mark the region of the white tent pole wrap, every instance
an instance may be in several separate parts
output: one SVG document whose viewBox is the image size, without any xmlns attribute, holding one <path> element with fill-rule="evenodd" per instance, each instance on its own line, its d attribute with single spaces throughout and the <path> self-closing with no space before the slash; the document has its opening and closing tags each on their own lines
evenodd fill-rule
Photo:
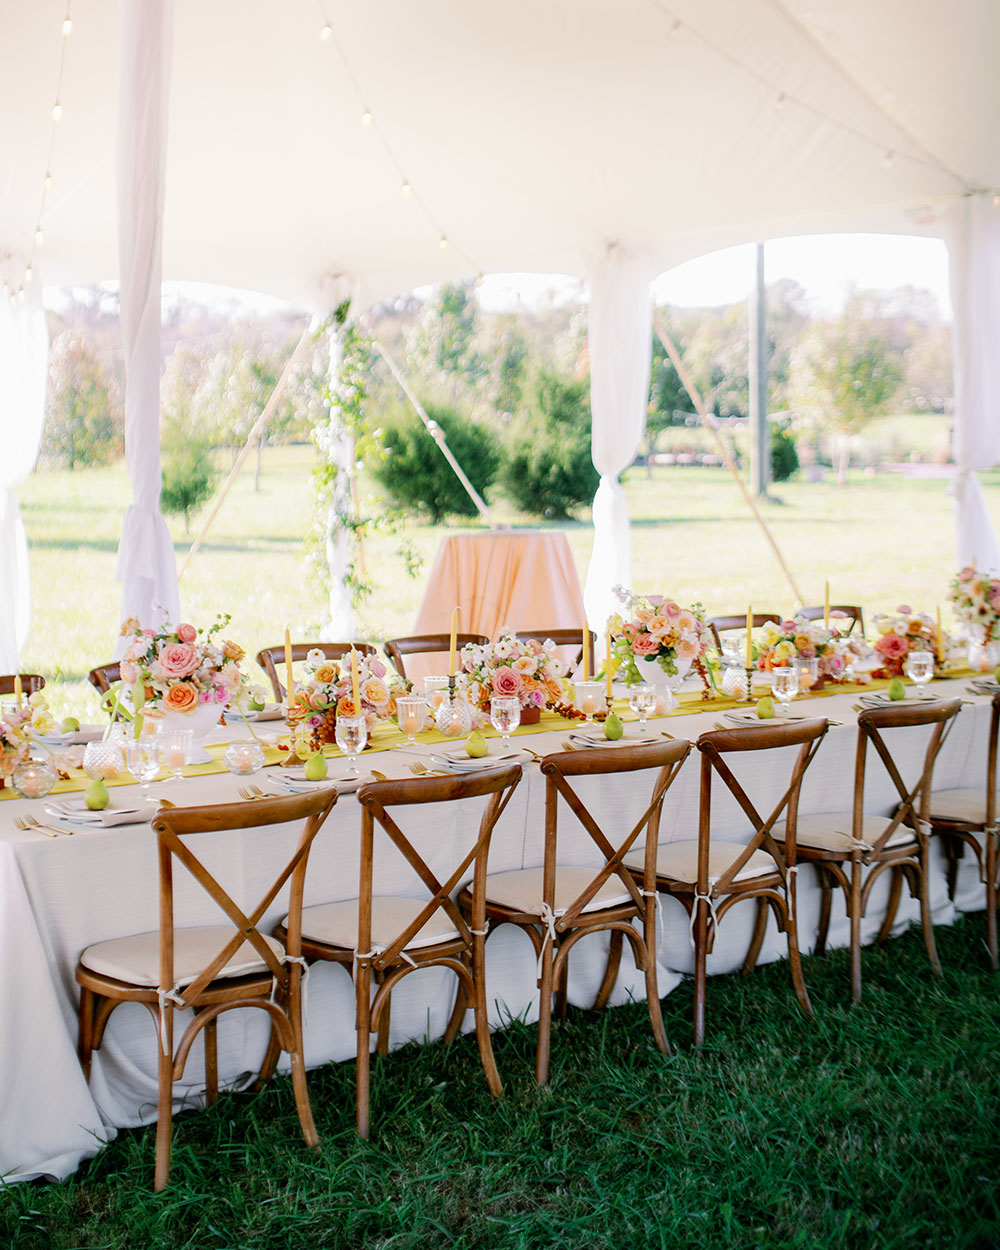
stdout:
<svg viewBox="0 0 1000 1250">
<path fill-rule="evenodd" d="M 591 372 L 592 458 L 601 478 L 593 503 L 594 545 L 583 594 L 588 622 L 602 636 L 608 616 L 620 607 L 611 590 L 616 584 L 631 587 L 631 545 L 628 506 L 618 475 L 633 461 L 646 424 L 651 363 L 652 308 L 649 264 L 617 245 L 611 245 L 591 275 L 588 332 L 588 346 Z"/>
<path fill-rule="evenodd" d="M 0 299 L 0 385 L 4 389 L 0 407 L 4 414 L 4 453 L 0 460 L 0 605 L 0 673 L 18 672 L 19 654 L 27 636 L 30 620 L 28 550 L 25 532 L 14 488 L 29 475 L 36 459 L 43 427 L 48 341 L 39 282 L 26 287 L 25 302 Z"/>
<path fill-rule="evenodd" d="M 960 567 L 975 559 L 980 569 L 1000 572 L 1000 551 L 976 472 L 1000 463 L 1000 208 L 994 204 L 992 195 L 980 194 L 966 197 L 952 207 L 947 216 L 951 292 L 953 307 L 953 344 L 955 413 L 954 454 L 959 471 L 949 490 L 955 497 L 956 550 Z"/>
<path fill-rule="evenodd" d="M 125 401 L 126 460 L 133 489 L 133 502 L 125 516 L 115 576 L 124 583 L 121 618 L 136 617 L 144 626 L 156 623 L 163 613 L 174 622 L 179 621 L 179 593 L 172 540 L 160 510 L 161 472 L 159 430 L 162 235 L 173 0 L 123 0 L 121 11 L 121 47 L 118 180 L 120 305 L 126 376 Z"/>
</svg>

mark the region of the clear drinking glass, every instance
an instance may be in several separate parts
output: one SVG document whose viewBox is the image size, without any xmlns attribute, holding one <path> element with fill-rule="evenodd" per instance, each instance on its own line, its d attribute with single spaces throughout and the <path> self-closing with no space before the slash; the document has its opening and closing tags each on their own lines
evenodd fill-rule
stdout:
<svg viewBox="0 0 1000 1250">
<path fill-rule="evenodd" d="M 926 651 L 910 651 L 906 658 L 904 669 L 907 676 L 918 686 L 918 697 L 927 697 L 924 692 L 927 683 L 932 679 L 934 670 L 934 656 L 932 652 Z"/>
<path fill-rule="evenodd" d="M 818 679 L 819 660 L 815 657 L 797 657 L 794 666 L 798 676 L 800 690 L 807 693 L 816 683 Z"/>
<path fill-rule="evenodd" d="M 605 683 L 598 681 L 577 681 L 575 685 L 576 706 L 584 713 L 585 723 L 590 724 L 594 723 L 594 714 L 605 706 Z"/>
<path fill-rule="evenodd" d="M 519 696 L 492 696 L 490 710 L 492 725 L 496 731 L 502 735 L 502 746 L 505 751 L 510 750 L 511 746 L 510 735 L 520 724 L 521 716 L 521 708 Z"/>
<path fill-rule="evenodd" d="M 656 691 L 655 686 L 649 683 L 637 683 L 629 687 L 629 704 L 631 709 L 638 717 L 639 731 L 644 732 L 646 728 L 647 717 L 656 708 Z"/>
<path fill-rule="evenodd" d="M 159 774 L 161 768 L 160 745 L 156 735 L 132 740 L 126 744 L 126 762 L 128 770 L 139 784 L 142 802 L 157 802 L 149 796 L 149 785 Z"/>
<path fill-rule="evenodd" d="M 335 737 L 337 746 L 347 757 L 347 775 L 359 776 L 357 756 L 365 747 L 367 740 L 367 722 L 365 716 L 349 716 L 337 715 Z"/>
<path fill-rule="evenodd" d="M 182 780 L 182 771 L 189 761 L 193 742 L 193 731 L 186 729 L 162 729 L 158 737 L 162 763 L 172 771 L 174 780 Z"/>
<path fill-rule="evenodd" d="M 401 732 L 407 734 L 407 745 L 415 745 L 415 734 L 424 728 L 427 709 L 427 701 L 423 696 L 411 695 L 397 699 L 396 703 L 398 726 Z"/>
<path fill-rule="evenodd" d="M 774 668 L 771 673 L 771 687 L 773 695 L 778 702 L 779 715 L 786 716 L 790 713 L 790 704 L 798 692 L 799 688 L 799 677 L 794 667 L 783 666 Z"/>
</svg>

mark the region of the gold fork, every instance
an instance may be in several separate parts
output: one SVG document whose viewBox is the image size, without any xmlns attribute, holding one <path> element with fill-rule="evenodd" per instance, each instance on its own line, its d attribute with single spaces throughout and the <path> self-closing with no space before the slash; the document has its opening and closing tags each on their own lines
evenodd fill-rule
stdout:
<svg viewBox="0 0 1000 1250">
<path fill-rule="evenodd" d="M 44 825 L 31 815 L 15 817 L 14 822 L 16 827 L 23 831 L 36 831 L 51 837 L 57 837 L 64 833 L 70 836 L 74 831 L 58 829 L 53 826 Z"/>
<path fill-rule="evenodd" d="M 415 761 L 408 765 L 410 771 L 417 776 L 448 776 L 452 774 L 443 770 L 432 770 L 420 761 Z"/>
<path fill-rule="evenodd" d="M 239 795 L 245 800 L 252 801 L 269 797 L 273 797 L 265 792 L 255 785 L 249 785 L 251 786 L 239 787 Z"/>
</svg>

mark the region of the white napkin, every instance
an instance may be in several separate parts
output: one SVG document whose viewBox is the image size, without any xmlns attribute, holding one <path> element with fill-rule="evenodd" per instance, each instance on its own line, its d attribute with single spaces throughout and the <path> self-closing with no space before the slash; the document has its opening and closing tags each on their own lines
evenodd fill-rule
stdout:
<svg viewBox="0 0 1000 1250">
<path fill-rule="evenodd" d="M 256 722 L 263 721 L 280 720 L 284 718 L 285 711 L 281 703 L 266 703 L 263 709 L 256 711 L 249 710 L 245 714 L 247 720 Z M 235 718 L 231 712 L 230 719 L 242 718 L 242 713 L 237 712 Z"/>
<path fill-rule="evenodd" d="M 587 732 L 583 731 L 571 731 L 568 736 L 570 741 L 576 746 L 587 748 L 599 748 L 621 746 L 629 746 L 650 745 L 660 740 L 655 737 L 634 737 L 630 735 L 629 729 L 625 728 L 622 738 L 612 740 L 606 738 L 602 729 Z"/>
<path fill-rule="evenodd" d="M 96 811 L 88 809 L 83 799 L 62 800 L 49 800 L 43 806 L 48 813 L 71 823 L 104 827 L 148 822 L 151 818 L 154 810 L 151 804 L 140 807 L 122 807 L 111 805 L 102 810 Z"/>
<path fill-rule="evenodd" d="M 281 789 L 293 794 L 307 793 L 322 787 L 335 787 L 339 794 L 349 794 L 354 792 L 371 777 L 340 777 L 328 776 L 320 781 L 312 781 L 304 777 L 300 770 L 287 770 L 268 774 L 268 780 L 272 781 Z"/>
<path fill-rule="evenodd" d="M 516 762 L 523 762 L 531 758 L 528 752 L 520 750 L 500 755 L 489 755 L 478 757 L 469 756 L 464 750 L 459 752 L 431 755 L 431 760 L 440 767 L 450 771 L 463 773 L 510 765 Z"/>
</svg>

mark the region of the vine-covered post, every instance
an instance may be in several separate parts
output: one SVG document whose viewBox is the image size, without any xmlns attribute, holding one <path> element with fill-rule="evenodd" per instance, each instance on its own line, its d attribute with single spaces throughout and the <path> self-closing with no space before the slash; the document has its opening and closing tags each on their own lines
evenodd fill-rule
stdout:
<svg viewBox="0 0 1000 1250">
<path fill-rule="evenodd" d="M 352 593 L 353 567 L 351 545 L 353 522 L 352 480 L 355 469 L 354 423 L 351 413 L 353 383 L 344 376 L 347 306 L 345 302 L 337 310 L 328 327 L 329 357 L 329 407 L 327 423 L 316 431 L 316 440 L 325 457 L 325 464 L 321 469 L 328 495 L 325 531 L 325 547 L 329 578 L 328 619 L 321 632 L 324 640 L 337 641 L 354 639 L 355 632 L 354 606 Z"/>
</svg>

